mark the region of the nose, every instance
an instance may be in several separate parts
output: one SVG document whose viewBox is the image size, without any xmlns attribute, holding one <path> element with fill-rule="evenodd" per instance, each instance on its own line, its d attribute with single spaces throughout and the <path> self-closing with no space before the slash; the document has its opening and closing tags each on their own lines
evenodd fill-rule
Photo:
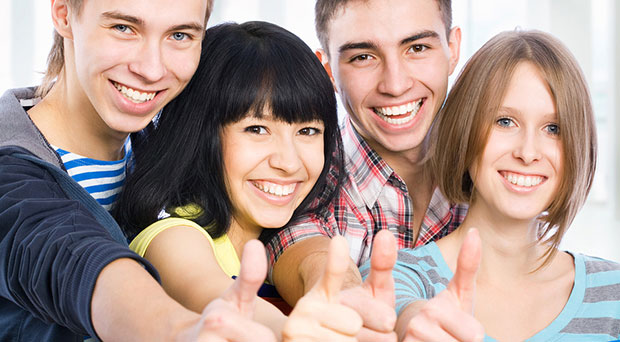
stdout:
<svg viewBox="0 0 620 342">
<path fill-rule="evenodd" d="M 159 42 L 151 42 L 147 41 L 137 50 L 133 61 L 129 65 L 129 70 L 140 77 L 146 82 L 151 83 L 161 80 L 167 72 L 167 70 L 162 57 L 162 48 Z"/>
<path fill-rule="evenodd" d="M 540 143 L 541 143 L 536 131 L 533 129 L 529 130 L 524 130 L 515 138 L 519 141 L 513 152 L 514 157 L 522 160 L 526 164 L 530 164 L 541 159 L 542 154 L 540 148 L 541 148 Z"/>
<path fill-rule="evenodd" d="M 301 156 L 293 139 L 276 139 L 271 147 L 273 149 L 269 159 L 269 164 L 272 168 L 280 170 L 287 174 L 295 174 L 302 166 Z"/>
<path fill-rule="evenodd" d="M 382 70 L 382 75 L 381 80 L 378 85 L 378 90 L 380 93 L 388 95 L 392 97 L 397 97 L 407 92 L 413 85 L 413 79 L 411 75 L 411 71 L 402 59 L 396 56 L 385 58 Z"/>
</svg>

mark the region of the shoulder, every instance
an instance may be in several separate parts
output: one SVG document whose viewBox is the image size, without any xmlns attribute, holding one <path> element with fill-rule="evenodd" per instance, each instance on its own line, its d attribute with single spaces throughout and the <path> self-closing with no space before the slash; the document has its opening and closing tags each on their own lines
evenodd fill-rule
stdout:
<svg viewBox="0 0 620 342">
<path fill-rule="evenodd" d="M 440 264 L 437 259 L 444 260 L 436 243 L 432 242 L 413 249 L 407 248 L 399 250 L 396 264 L 403 267 L 422 266 L 426 268 L 436 268 Z"/>
<path fill-rule="evenodd" d="M 613 261 L 597 257 L 574 253 L 573 255 L 577 258 L 582 258 L 585 266 L 586 274 L 592 274 L 610 272 L 620 272 L 620 263 Z"/>
<path fill-rule="evenodd" d="M 145 256 L 148 249 L 152 246 L 165 249 L 170 248 L 176 248 L 196 243 L 210 247 L 214 250 L 214 241 L 204 228 L 192 221 L 187 219 L 173 217 L 169 217 L 158 221 L 145 228 L 131 241 L 130 248 L 140 255 Z"/>
<path fill-rule="evenodd" d="M 410 282 L 415 279 L 422 286 L 428 289 L 433 288 L 428 298 L 434 297 L 435 293 L 440 291 L 446 286 L 453 275 L 442 256 L 441 252 L 436 243 L 432 242 L 426 245 L 420 246 L 414 249 L 401 249 L 398 253 L 397 261 L 393 270 L 393 274 L 395 281 Z"/>
<path fill-rule="evenodd" d="M 0 193 L 5 194 L 11 193 L 16 198 L 20 198 L 22 193 L 25 198 L 65 198 L 66 196 L 57 180 L 52 173 L 52 168 L 55 168 L 54 173 L 65 173 L 61 169 L 53 165 L 45 163 L 45 165 L 35 162 L 38 158 L 24 149 L 19 147 L 12 146 L 10 147 L 0 147 Z M 32 160 L 24 159 L 29 156 Z"/>
</svg>

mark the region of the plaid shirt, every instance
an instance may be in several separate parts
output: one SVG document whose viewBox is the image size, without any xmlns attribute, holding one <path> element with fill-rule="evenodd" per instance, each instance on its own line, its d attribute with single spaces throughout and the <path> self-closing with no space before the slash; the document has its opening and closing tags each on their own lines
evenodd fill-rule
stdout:
<svg viewBox="0 0 620 342">
<path fill-rule="evenodd" d="M 339 193 L 327 207 L 317 213 L 300 217 L 272 238 L 267 247 L 270 262 L 272 266 L 286 248 L 299 241 L 316 236 L 327 236 L 342 235 L 347 239 L 351 257 L 359 266 L 369 259 L 374 235 L 383 228 L 392 231 L 397 239 L 399 249 L 413 247 L 415 238 L 412 226 L 413 208 L 406 184 L 392 169 L 365 141 L 355 130 L 347 117 L 342 131 L 346 176 Z M 462 204 L 451 206 L 438 189 L 435 189 L 420 229 L 420 235 L 415 246 L 422 245 L 446 235 L 458 227 L 467 213 L 467 205 Z M 273 275 L 270 266 L 269 279 Z"/>
</svg>

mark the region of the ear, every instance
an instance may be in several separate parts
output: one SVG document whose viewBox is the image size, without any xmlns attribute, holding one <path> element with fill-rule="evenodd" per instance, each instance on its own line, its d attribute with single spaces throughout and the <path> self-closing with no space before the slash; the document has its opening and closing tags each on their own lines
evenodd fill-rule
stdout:
<svg viewBox="0 0 620 342">
<path fill-rule="evenodd" d="M 333 77 L 327 54 L 323 49 L 316 49 L 315 54 L 323 66 L 331 80 L 333 85 L 334 90 L 336 93 L 338 92 L 335 81 Z"/>
<path fill-rule="evenodd" d="M 452 74 L 458 63 L 460 55 L 461 33 L 460 27 L 456 26 L 451 29 L 448 41 L 448 44 L 450 52 L 450 61 L 449 59 L 450 66 L 449 73 Z"/>
<path fill-rule="evenodd" d="M 55 28 L 58 33 L 64 38 L 73 39 L 73 36 L 70 22 L 71 10 L 66 0 L 51 0 L 51 8 L 52 20 Z"/>
</svg>

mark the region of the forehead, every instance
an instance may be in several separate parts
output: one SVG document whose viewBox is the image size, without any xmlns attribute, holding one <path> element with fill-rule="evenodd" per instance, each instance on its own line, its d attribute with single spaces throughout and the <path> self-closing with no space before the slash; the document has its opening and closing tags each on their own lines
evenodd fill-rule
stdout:
<svg viewBox="0 0 620 342">
<path fill-rule="evenodd" d="M 383 44 L 396 43 L 416 33 L 427 31 L 435 31 L 442 40 L 446 41 L 445 28 L 437 0 L 351 0 L 335 12 L 329 23 L 328 28 L 330 50 L 346 42 L 356 42 L 371 41 Z"/>
<path fill-rule="evenodd" d="M 80 12 L 80 17 L 86 17 L 90 20 L 103 18 L 102 14 L 107 13 L 122 14 L 140 19 L 146 25 L 152 24 L 177 25 L 187 22 L 191 22 L 196 21 L 204 26 L 204 22 L 207 8 L 207 0 L 185 0 L 181 1 L 169 0 L 84 0 Z"/>
<path fill-rule="evenodd" d="M 555 113 L 555 104 L 549 86 L 545 80 L 540 69 L 535 65 L 529 62 L 520 62 L 516 67 L 506 90 L 506 93 L 502 102 L 503 107 L 518 109 L 523 112 L 527 113 L 546 114 L 551 114 Z"/>
</svg>

